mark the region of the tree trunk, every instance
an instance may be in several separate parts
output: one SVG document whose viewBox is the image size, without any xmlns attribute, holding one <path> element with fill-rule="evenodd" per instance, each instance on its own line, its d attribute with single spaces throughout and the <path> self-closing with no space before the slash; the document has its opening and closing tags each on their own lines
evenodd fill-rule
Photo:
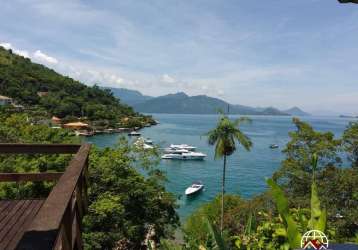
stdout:
<svg viewBox="0 0 358 250">
<path fill-rule="evenodd" d="M 224 163 L 223 167 L 222 184 L 222 195 L 221 199 L 222 197 L 221 204 L 221 222 L 220 226 L 221 236 L 223 233 L 223 228 L 224 212 L 224 203 L 225 187 L 225 182 L 226 166 L 226 155 L 224 155 Z"/>
</svg>

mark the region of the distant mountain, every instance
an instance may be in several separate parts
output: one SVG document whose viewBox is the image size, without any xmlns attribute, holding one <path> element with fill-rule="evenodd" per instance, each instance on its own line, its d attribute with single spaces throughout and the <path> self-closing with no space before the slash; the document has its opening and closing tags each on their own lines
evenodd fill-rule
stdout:
<svg viewBox="0 0 358 250">
<path fill-rule="evenodd" d="M 293 107 L 289 109 L 284 111 L 284 112 L 289 114 L 293 116 L 310 116 L 310 114 L 305 112 L 299 108 L 297 107 Z"/>
<path fill-rule="evenodd" d="M 134 90 L 131 90 L 123 88 L 115 88 L 105 87 L 106 89 L 110 89 L 115 97 L 119 98 L 122 102 L 128 105 L 132 106 L 132 105 L 144 102 L 153 98 L 154 97 L 144 95 L 138 91 Z"/>
<path fill-rule="evenodd" d="M 230 114 L 257 115 L 290 115 L 286 113 L 272 107 L 260 109 L 250 107 L 241 105 L 232 105 L 220 99 L 207 96 L 206 95 L 190 96 L 182 92 L 174 94 L 170 94 L 150 99 L 141 103 L 134 104 L 133 106 L 135 110 L 139 112 L 150 113 L 161 113 L 184 114 L 215 114 L 220 109 L 226 111 L 229 105 Z"/>
</svg>

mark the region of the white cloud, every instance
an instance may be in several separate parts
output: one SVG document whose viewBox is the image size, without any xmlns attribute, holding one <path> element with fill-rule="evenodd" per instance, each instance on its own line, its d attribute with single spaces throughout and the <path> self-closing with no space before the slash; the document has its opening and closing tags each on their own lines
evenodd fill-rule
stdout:
<svg viewBox="0 0 358 250">
<path fill-rule="evenodd" d="M 44 53 L 39 50 L 38 50 L 33 53 L 33 58 L 41 62 L 46 63 L 53 64 L 57 64 L 58 62 L 59 61 L 55 58 L 48 55 Z"/>
<path fill-rule="evenodd" d="M 19 50 L 13 47 L 11 43 L 6 43 L 6 42 L 4 43 L 0 43 L 0 46 L 4 47 L 5 49 L 10 50 L 10 49 L 16 54 L 22 56 L 26 58 L 29 58 L 29 54 L 28 51 L 24 50 Z"/>
<path fill-rule="evenodd" d="M 224 97 L 225 92 L 222 90 L 218 90 L 217 93 L 219 97 Z"/>
<path fill-rule="evenodd" d="M 175 79 L 167 74 L 163 74 L 161 78 L 161 81 L 165 83 L 169 83 L 171 84 L 176 82 L 176 79 Z"/>
<path fill-rule="evenodd" d="M 0 43 L 0 47 L 1 46 L 8 50 L 11 49 L 12 49 L 12 45 L 9 43 Z"/>
</svg>

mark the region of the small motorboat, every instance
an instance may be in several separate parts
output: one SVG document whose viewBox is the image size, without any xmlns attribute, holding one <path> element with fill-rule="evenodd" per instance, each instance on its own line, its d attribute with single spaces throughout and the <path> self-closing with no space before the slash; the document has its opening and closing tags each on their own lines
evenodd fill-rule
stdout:
<svg viewBox="0 0 358 250">
<path fill-rule="evenodd" d="M 272 149 L 280 148 L 279 147 L 279 145 L 275 144 L 271 144 L 270 147 Z"/>
<path fill-rule="evenodd" d="M 192 185 L 185 190 L 185 194 L 189 196 L 190 195 L 196 194 L 197 193 L 201 191 L 202 189 L 203 191 L 204 186 L 201 181 L 197 181 L 199 182 L 193 182 Z"/>
<path fill-rule="evenodd" d="M 207 155 L 200 152 L 195 152 L 184 150 L 178 150 L 173 152 L 165 154 L 161 157 L 162 159 L 181 160 L 204 160 L 204 159 Z"/>
<path fill-rule="evenodd" d="M 136 131 L 133 131 L 129 133 L 128 132 L 128 136 L 139 136 L 142 134 Z"/>
<path fill-rule="evenodd" d="M 169 147 L 169 148 L 174 149 L 182 149 L 190 151 L 195 151 L 196 147 L 186 144 L 171 144 Z"/>
</svg>

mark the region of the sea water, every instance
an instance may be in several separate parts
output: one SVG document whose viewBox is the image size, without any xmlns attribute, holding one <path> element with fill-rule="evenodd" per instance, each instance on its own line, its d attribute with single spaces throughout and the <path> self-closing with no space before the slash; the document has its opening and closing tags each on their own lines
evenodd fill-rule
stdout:
<svg viewBox="0 0 358 250">
<path fill-rule="evenodd" d="M 153 114 L 153 117 L 161 123 L 141 130 L 142 136 L 151 139 L 162 148 L 172 144 L 189 144 L 197 147 L 197 151 L 207 154 L 205 161 L 192 161 L 162 160 L 159 167 L 166 172 L 168 180 L 166 186 L 167 190 L 175 194 L 179 205 L 178 212 L 181 218 L 184 219 L 201 205 L 208 202 L 220 193 L 221 189 L 222 168 L 223 164 L 222 160 L 214 160 L 214 147 L 209 145 L 205 134 L 216 126 L 218 115 L 192 115 L 170 114 Z M 289 139 L 288 132 L 295 130 L 291 117 L 277 116 L 250 116 L 253 123 L 242 125 L 241 130 L 249 136 L 253 143 L 251 151 L 247 152 L 240 145 L 234 154 L 228 158 L 226 177 L 226 193 L 238 194 L 246 198 L 251 197 L 262 192 L 267 188 L 264 178 L 269 177 L 280 167 L 281 162 L 284 158 L 282 151 Z M 333 117 L 322 117 L 308 116 L 300 118 L 310 123 L 316 130 L 333 132 L 338 138 L 352 119 Z M 101 147 L 113 146 L 123 134 L 108 134 L 86 138 L 86 140 Z M 185 190 L 193 181 L 201 180 L 205 186 L 204 191 L 192 198 L 187 198 L 184 194 Z M 279 149 L 270 149 L 271 144 L 279 144 Z M 233 119 L 239 116 L 229 116 Z"/>
</svg>

